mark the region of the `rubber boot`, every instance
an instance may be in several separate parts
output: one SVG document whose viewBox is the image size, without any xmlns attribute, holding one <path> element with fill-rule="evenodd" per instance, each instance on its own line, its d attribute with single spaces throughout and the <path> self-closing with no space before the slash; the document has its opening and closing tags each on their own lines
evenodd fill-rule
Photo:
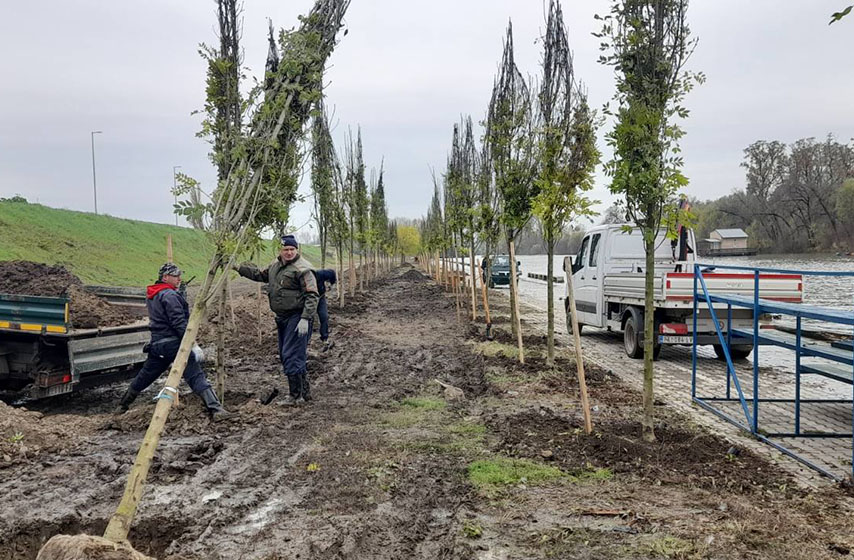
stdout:
<svg viewBox="0 0 854 560">
<path fill-rule="evenodd" d="M 287 375 L 289 390 L 289 395 L 279 402 L 284 405 L 292 405 L 296 403 L 300 397 L 301 391 L 301 385 L 298 375 L 294 374 L 295 375 Z"/>
<path fill-rule="evenodd" d="M 119 404 L 119 408 L 118 412 L 122 413 L 127 412 L 130 406 L 135 400 L 140 393 L 130 387 L 128 387 Z"/>
<path fill-rule="evenodd" d="M 232 414 L 224 408 L 219 401 L 213 389 L 209 387 L 199 395 L 201 398 L 209 414 L 213 420 L 217 420 L 229 417 Z"/>
<path fill-rule="evenodd" d="M 307 402 L 311 400 L 310 385 L 307 373 L 303 373 L 299 376 L 301 387 L 301 394 L 300 396 L 303 401 Z"/>
</svg>

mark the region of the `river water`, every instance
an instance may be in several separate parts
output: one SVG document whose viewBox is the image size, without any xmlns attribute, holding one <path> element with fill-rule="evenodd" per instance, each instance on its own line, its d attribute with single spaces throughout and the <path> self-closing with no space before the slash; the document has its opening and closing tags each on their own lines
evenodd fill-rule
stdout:
<svg viewBox="0 0 854 560">
<path fill-rule="evenodd" d="M 769 268 L 805 271 L 817 271 L 854 272 L 854 257 L 826 255 L 799 254 L 795 255 L 761 255 L 746 257 L 704 258 L 700 262 L 708 264 Z M 854 277 L 832 277 L 804 276 L 804 303 L 826 307 L 854 310 Z M 546 274 L 548 256 L 544 255 L 520 255 L 517 260 L 521 262 L 522 273 L 519 285 L 520 296 L 525 303 L 543 310 L 547 308 L 547 293 L 545 281 L 533 280 L 526 277 L 529 272 Z M 794 352 L 774 347 L 762 347 L 760 364 L 794 370 Z M 803 327 L 813 330 L 828 331 L 851 337 L 851 327 L 804 320 Z M 556 318 L 559 330 L 563 330 L 564 315 L 562 298 L 565 294 L 565 284 L 555 284 Z M 555 255 L 554 260 L 554 276 L 562 277 L 564 255 Z M 783 325 L 794 326 L 794 319 L 784 316 L 774 320 Z"/>
</svg>

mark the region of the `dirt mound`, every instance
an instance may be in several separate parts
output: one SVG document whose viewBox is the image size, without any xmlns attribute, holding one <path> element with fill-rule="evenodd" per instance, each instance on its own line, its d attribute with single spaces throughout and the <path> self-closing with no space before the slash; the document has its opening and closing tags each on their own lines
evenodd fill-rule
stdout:
<svg viewBox="0 0 854 560">
<path fill-rule="evenodd" d="M 68 270 L 61 266 L 54 266 L 26 261 L 6 261 L 0 263 L 0 293 L 23 295 L 31 295 L 51 297 L 66 296 L 70 286 L 82 286 L 82 282 Z"/>
<path fill-rule="evenodd" d="M 35 459 L 43 453 L 52 452 L 62 447 L 64 443 L 68 441 L 68 432 L 71 424 L 66 425 L 49 420 L 43 420 L 43 414 L 12 407 L 0 402 L 0 469 L 19 463 L 27 462 Z M 83 426 L 87 421 L 79 421 L 75 418 L 72 422 L 80 429 L 80 433 L 87 431 Z"/>
<path fill-rule="evenodd" d="M 134 322 L 138 320 L 137 316 L 123 308 L 110 305 L 107 301 L 84 290 L 82 281 L 62 266 L 54 266 L 26 261 L 0 261 L 0 293 L 52 297 L 68 297 L 70 301 L 70 321 L 75 328 L 91 328 L 117 326 Z"/>
<path fill-rule="evenodd" d="M 428 280 L 426 276 L 414 269 L 411 269 L 401 275 L 401 278 L 408 281 L 417 282 L 427 282 Z"/>
<path fill-rule="evenodd" d="M 789 479 L 788 474 L 747 450 L 735 450 L 730 442 L 712 435 L 673 426 L 665 421 L 658 424 L 655 429 L 657 441 L 650 443 L 641 439 L 642 428 L 639 422 L 620 420 L 601 422 L 594 425 L 594 434 L 590 436 L 583 435 L 580 418 L 564 418 L 542 408 L 539 412 L 526 412 L 506 418 L 495 418 L 490 425 L 501 437 L 500 450 L 515 456 L 540 459 L 544 451 L 551 451 L 554 461 L 570 472 L 581 472 L 593 468 L 607 468 L 617 475 L 626 474 L 672 484 L 688 484 L 706 488 L 726 488 L 738 492 L 751 492 L 768 488 L 777 489 Z"/>
</svg>

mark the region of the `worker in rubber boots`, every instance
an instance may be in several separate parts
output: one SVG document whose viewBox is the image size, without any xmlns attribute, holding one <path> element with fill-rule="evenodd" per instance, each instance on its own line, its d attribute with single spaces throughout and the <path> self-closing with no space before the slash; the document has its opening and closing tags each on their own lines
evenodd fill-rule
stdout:
<svg viewBox="0 0 854 560">
<path fill-rule="evenodd" d="M 252 263 L 244 263 L 235 268 L 240 275 L 253 281 L 266 283 L 270 307 L 275 314 L 278 333 L 279 354 L 289 386 L 289 396 L 285 399 L 285 404 L 299 404 L 311 399 L 310 386 L 306 368 L 307 350 L 312 328 L 313 318 L 317 310 L 319 298 L 317 283 L 311 264 L 300 256 L 298 244 L 293 235 L 286 235 L 281 238 L 281 249 L 278 257 L 270 266 L 261 271 Z"/>
<path fill-rule="evenodd" d="M 148 387 L 165 371 L 170 367 L 178 352 L 189 319 L 189 308 L 185 298 L 179 291 L 182 271 L 174 264 L 166 263 L 160 268 L 157 283 L 147 287 L 147 297 L 146 301 L 151 339 L 148 345 L 148 356 L 142 368 L 133 380 L 120 402 L 120 411 L 126 411 L 139 394 Z M 212 419 L 218 419 L 230 415 L 222 406 L 208 381 L 200 365 L 201 349 L 195 345 L 184 370 L 183 377 L 194 392 L 199 395 Z"/>
</svg>

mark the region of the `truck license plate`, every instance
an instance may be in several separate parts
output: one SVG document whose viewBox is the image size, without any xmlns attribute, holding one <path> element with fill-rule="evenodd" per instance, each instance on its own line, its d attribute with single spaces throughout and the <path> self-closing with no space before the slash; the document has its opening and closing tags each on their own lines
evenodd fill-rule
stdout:
<svg viewBox="0 0 854 560">
<path fill-rule="evenodd" d="M 659 338 L 659 342 L 663 344 L 693 344 L 693 336 L 683 336 L 661 335 Z"/>
</svg>

